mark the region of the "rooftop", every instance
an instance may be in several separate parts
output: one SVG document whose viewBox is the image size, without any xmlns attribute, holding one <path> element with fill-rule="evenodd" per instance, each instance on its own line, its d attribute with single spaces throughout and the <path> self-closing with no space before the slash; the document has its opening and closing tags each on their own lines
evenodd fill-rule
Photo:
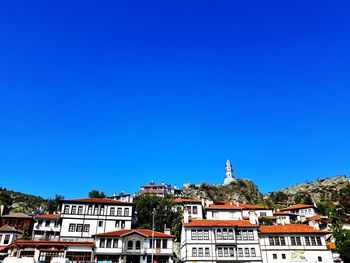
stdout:
<svg viewBox="0 0 350 263">
<path fill-rule="evenodd" d="M 279 225 L 261 226 L 259 227 L 260 233 L 266 234 L 273 233 L 313 233 L 326 234 L 329 232 L 327 231 L 317 230 L 310 226 L 301 224 L 290 224 L 286 225 Z"/>
<path fill-rule="evenodd" d="M 189 227 L 225 227 L 223 226 L 230 227 L 235 227 L 233 226 L 242 227 L 258 227 L 258 225 L 252 224 L 247 220 L 212 220 L 201 219 L 197 220 L 192 220 L 188 223 L 186 224 L 185 222 L 184 226 Z"/>
<path fill-rule="evenodd" d="M 280 211 L 285 211 L 294 210 L 306 208 L 314 208 L 314 205 L 304 204 L 297 204 L 284 208 L 280 209 Z"/>
<path fill-rule="evenodd" d="M 103 237 L 113 237 L 124 236 L 129 234 L 134 233 L 149 237 L 152 237 L 152 230 L 144 229 L 131 229 L 127 230 L 120 230 L 109 232 L 97 234 L 94 236 Z M 175 238 L 175 236 L 167 234 L 160 232 L 154 231 L 154 237 L 165 238 Z"/>
</svg>

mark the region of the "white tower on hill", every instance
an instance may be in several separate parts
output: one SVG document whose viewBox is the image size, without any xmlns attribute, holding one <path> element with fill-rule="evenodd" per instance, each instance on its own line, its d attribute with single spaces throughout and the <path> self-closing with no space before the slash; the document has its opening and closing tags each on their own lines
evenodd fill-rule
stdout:
<svg viewBox="0 0 350 263">
<path fill-rule="evenodd" d="M 231 164 L 230 160 L 227 160 L 225 166 L 225 171 L 226 175 L 225 176 L 223 185 L 227 185 L 234 181 L 236 180 L 234 179 L 232 174 L 233 174 L 232 164 Z"/>
</svg>

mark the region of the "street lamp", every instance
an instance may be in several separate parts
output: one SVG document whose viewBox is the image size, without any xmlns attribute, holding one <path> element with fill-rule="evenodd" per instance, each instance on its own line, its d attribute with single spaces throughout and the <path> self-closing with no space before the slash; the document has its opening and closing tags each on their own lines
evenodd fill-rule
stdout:
<svg viewBox="0 0 350 263">
<path fill-rule="evenodd" d="M 153 208 L 152 215 L 152 239 L 151 246 L 152 244 L 151 250 L 152 248 L 151 253 L 151 263 L 153 263 L 154 259 L 154 220 L 155 212 L 155 208 Z"/>
</svg>

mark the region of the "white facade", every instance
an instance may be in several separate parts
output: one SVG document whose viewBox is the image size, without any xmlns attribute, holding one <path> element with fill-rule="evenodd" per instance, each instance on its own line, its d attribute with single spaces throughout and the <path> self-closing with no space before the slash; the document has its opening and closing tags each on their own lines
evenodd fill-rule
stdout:
<svg viewBox="0 0 350 263">
<path fill-rule="evenodd" d="M 15 241 L 19 236 L 20 232 L 13 228 L 6 226 L 4 226 L 0 228 L 0 249 L 1 249 L 9 245 Z"/>
<path fill-rule="evenodd" d="M 153 236 L 151 230 L 143 230 L 136 229 L 132 230 L 122 230 L 109 233 L 97 234 L 95 241 L 95 261 L 102 261 L 106 260 L 119 263 L 128 262 L 135 262 L 144 263 L 151 262 L 152 252 L 152 243 L 154 244 L 153 249 L 153 256 L 154 262 L 169 263 L 173 262 L 173 242 L 174 236 L 167 234 L 154 231 Z"/>
<path fill-rule="evenodd" d="M 60 217 L 59 215 L 47 214 L 43 214 L 35 217 L 36 222 L 35 223 L 33 229 L 33 239 L 36 240 L 44 239 L 57 240 L 59 239 L 61 227 Z"/>
<path fill-rule="evenodd" d="M 114 231 L 122 229 L 131 229 L 131 224 L 133 209 L 133 203 L 128 203 L 107 199 L 87 198 L 85 199 L 67 200 L 63 201 L 61 212 L 62 223 L 60 237 L 61 235 L 61 240 L 70 241 L 93 241 L 92 236 L 96 234 Z"/>
<path fill-rule="evenodd" d="M 191 219 L 203 219 L 203 208 L 202 203 L 200 200 L 190 199 L 175 199 L 175 205 L 176 209 L 181 209 L 182 211 L 185 209 L 187 209 L 188 214 Z"/>
<path fill-rule="evenodd" d="M 262 259 L 260 251 L 258 233 L 258 226 L 250 224 L 244 220 L 239 221 L 229 220 L 194 220 L 186 224 L 184 224 L 181 235 L 181 262 L 226 262 L 237 261 L 262 262 Z"/>
<path fill-rule="evenodd" d="M 288 225 L 284 226 L 264 226 L 260 227 L 260 244 L 263 262 L 314 262 L 326 262 L 328 263 L 333 262 L 332 252 L 327 249 L 325 238 L 326 233 L 321 233 L 323 231 L 315 230 L 310 227 L 302 225 Z"/>
<path fill-rule="evenodd" d="M 305 219 L 313 216 L 318 215 L 318 211 L 316 207 L 312 205 L 302 204 L 298 204 L 285 208 L 279 210 L 281 211 L 298 215 L 298 221 L 302 222 L 306 220 Z"/>
</svg>

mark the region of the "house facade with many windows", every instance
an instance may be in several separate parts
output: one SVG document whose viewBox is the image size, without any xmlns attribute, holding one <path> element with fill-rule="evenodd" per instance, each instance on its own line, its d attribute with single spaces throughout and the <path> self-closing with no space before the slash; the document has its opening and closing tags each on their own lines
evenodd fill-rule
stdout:
<svg viewBox="0 0 350 263">
<path fill-rule="evenodd" d="M 131 225 L 134 203 L 123 202 L 109 199 L 93 198 L 83 198 L 85 199 L 64 200 L 62 201 L 61 216 L 62 222 L 60 235 L 60 239 L 64 241 L 93 241 L 93 235 L 100 233 L 109 232 L 124 229 L 131 229 Z"/>
<path fill-rule="evenodd" d="M 317 230 L 309 226 L 301 224 L 291 224 L 289 225 L 260 226 L 259 230 L 260 234 L 260 244 L 263 262 L 326 262 L 328 263 L 333 262 L 332 252 L 328 250 L 325 238 L 327 231 Z"/>
<path fill-rule="evenodd" d="M 165 233 L 144 229 L 132 229 L 130 230 L 121 230 L 105 233 L 95 235 L 95 261 L 108 261 L 114 263 L 151 263 L 153 258 L 153 262 L 158 263 L 173 263 L 173 241 L 175 237 L 169 234 L 171 233 Z"/>
<path fill-rule="evenodd" d="M 181 262 L 196 262 L 200 263 L 209 262 L 230 262 L 234 261 L 255 262 L 262 262 L 259 244 L 258 229 L 258 225 L 252 223 L 247 220 L 210 220 L 206 219 L 202 220 L 193 220 L 187 221 L 185 218 L 181 235 Z"/>
<path fill-rule="evenodd" d="M 33 232 L 32 236 L 33 240 L 59 240 L 61 223 L 61 219 L 59 214 L 43 214 L 35 216 L 35 221 L 36 221 L 33 228 Z"/>
</svg>

